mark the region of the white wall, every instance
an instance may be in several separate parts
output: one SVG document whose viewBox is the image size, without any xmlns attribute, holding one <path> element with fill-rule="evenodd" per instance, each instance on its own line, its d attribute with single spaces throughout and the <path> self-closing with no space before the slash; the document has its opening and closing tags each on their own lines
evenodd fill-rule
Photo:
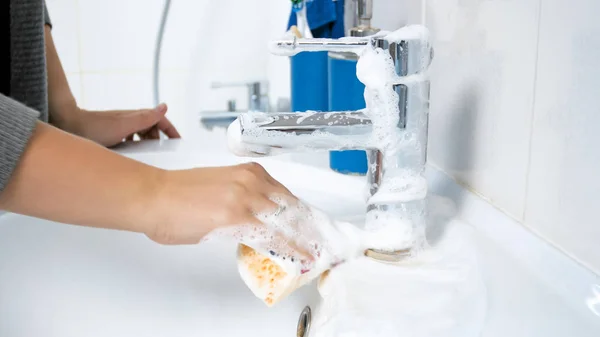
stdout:
<svg viewBox="0 0 600 337">
<path fill-rule="evenodd" d="M 166 28 L 161 59 L 161 100 L 169 104 L 169 116 L 185 137 L 198 132 L 198 113 L 202 110 L 225 109 L 227 99 L 236 99 L 239 110 L 247 107 L 247 92 L 245 88 L 210 90 L 210 81 L 240 81 L 263 80 L 273 77 L 273 102 L 279 95 L 289 96 L 289 81 L 278 74 L 288 72 L 286 62 L 269 56 L 266 47 L 269 39 L 279 36 L 284 32 L 290 6 L 288 1 L 278 0 L 173 0 Z M 138 108 L 152 106 L 152 65 L 156 34 L 164 0 L 46 0 L 53 23 L 53 37 L 73 91 L 81 107 L 89 109 Z"/>
<path fill-rule="evenodd" d="M 600 99 L 600 24 L 597 19 L 600 3 L 594 0 L 565 1 L 557 0 L 515 0 L 493 1 L 461 0 L 426 0 L 426 23 L 432 31 L 436 50 L 432 80 L 430 146 L 430 161 L 447 171 L 498 207 L 595 271 L 600 273 L 600 223 L 595 208 L 600 206 Z"/>
<path fill-rule="evenodd" d="M 508 214 L 596 271 L 600 273 L 600 223 L 595 212 L 600 202 L 600 122 L 600 24 L 597 19 L 600 3 L 594 0 L 563 1 L 556 0 L 375 0 L 373 24 L 384 29 L 393 29 L 404 24 L 425 22 L 431 30 L 436 51 L 432 69 L 432 83 L 429 161 L 452 175 Z M 186 136 L 198 132 L 197 113 L 203 109 L 222 109 L 229 98 L 236 98 L 240 107 L 245 106 L 245 89 L 211 91 L 208 84 L 215 79 L 241 81 L 268 77 L 271 82 L 272 101 L 289 94 L 289 72 L 287 59 L 267 55 L 265 44 L 270 38 L 279 36 L 285 27 L 289 5 L 288 0 L 173 0 L 163 54 L 161 87 L 163 100 L 171 104 L 171 117 Z M 134 108 L 151 105 L 151 58 L 163 0 L 47 0 L 54 23 L 54 38 L 79 103 L 86 108 Z"/>
</svg>

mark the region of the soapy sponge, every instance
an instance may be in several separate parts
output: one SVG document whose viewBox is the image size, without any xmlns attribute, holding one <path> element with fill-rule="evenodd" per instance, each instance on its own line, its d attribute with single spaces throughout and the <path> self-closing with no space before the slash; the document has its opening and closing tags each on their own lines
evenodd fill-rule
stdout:
<svg viewBox="0 0 600 337">
<path fill-rule="evenodd" d="M 268 306 L 272 307 L 296 290 L 320 277 L 319 285 L 327 279 L 328 271 L 344 261 L 360 256 L 362 248 L 345 233 L 337 232 L 336 239 L 340 240 L 335 244 L 326 243 L 311 252 L 313 261 L 309 263 L 292 257 L 286 254 L 281 255 L 274 251 L 258 249 L 239 243 L 237 253 L 238 271 L 243 281 L 254 294 Z M 321 224 L 325 227 L 330 224 Z"/>
<path fill-rule="evenodd" d="M 273 199 L 280 207 L 281 211 L 256 216 L 264 225 L 244 231 L 239 231 L 237 256 L 238 270 L 242 279 L 251 291 L 269 307 L 273 306 L 297 289 L 309 283 L 331 268 L 342 262 L 360 255 L 363 250 L 361 242 L 362 233 L 352 224 L 333 220 L 325 213 L 299 200 Z"/>
<path fill-rule="evenodd" d="M 303 270 L 298 262 L 286 261 L 273 252 L 268 255 L 259 253 L 257 250 L 243 244 L 238 245 L 238 266 L 241 278 L 255 295 L 265 303 L 269 307 L 273 306 L 297 289 L 308 283 L 320 275 L 324 271 L 319 269 L 307 270 Z"/>
</svg>

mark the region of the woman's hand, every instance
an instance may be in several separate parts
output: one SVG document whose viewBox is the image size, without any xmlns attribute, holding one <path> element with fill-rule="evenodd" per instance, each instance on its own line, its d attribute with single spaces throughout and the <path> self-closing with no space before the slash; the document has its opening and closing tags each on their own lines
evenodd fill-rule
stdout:
<svg viewBox="0 0 600 337">
<path fill-rule="evenodd" d="M 88 139 L 105 146 L 114 146 L 126 139 L 133 140 L 133 135 L 138 134 L 141 139 L 158 139 L 160 130 L 170 138 L 177 138 L 181 136 L 165 116 L 167 109 L 165 103 L 151 109 L 103 111 L 89 111 L 80 109 L 70 89 L 53 41 L 50 27 L 46 25 L 45 30 L 46 56 L 48 83 L 48 93 L 49 115 L 51 124 L 65 131 Z"/>
<path fill-rule="evenodd" d="M 207 234 L 213 230 L 222 227 L 246 225 L 262 225 L 255 215 L 266 212 L 275 212 L 279 206 L 269 198 L 276 196 L 290 200 L 296 200 L 289 190 L 269 175 L 261 165 L 254 163 L 228 167 L 202 168 L 179 171 L 166 171 L 159 185 L 154 208 L 159 212 L 148 212 L 149 216 L 146 235 L 156 242 L 164 244 L 196 244 Z"/>
<path fill-rule="evenodd" d="M 152 109 L 128 110 L 100 111 L 94 111 L 80 110 L 72 114 L 75 122 L 69 124 L 65 131 L 70 132 L 108 147 L 121 143 L 124 139 L 133 140 L 133 135 L 138 134 L 141 139 L 159 139 L 160 130 L 170 138 L 180 138 L 180 135 L 176 129 L 165 116 L 168 107 L 163 103 Z"/>
<path fill-rule="evenodd" d="M 277 210 L 277 205 L 268 198 L 275 196 L 297 200 L 289 191 L 273 178 L 259 164 L 246 164 L 229 167 L 204 168 L 176 171 L 168 171 L 124 157 L 97 144 L 62 131 L 45 123 L 37 122 L 34 132 L 9 181 L 0 195 L 0 209 L 62 223 L 143 233 L 155 241 L 165 244 L 186 244 L 199 242 L 203 236 L 218 227 L 251 224 L 263 225 L 253 214 Z"/>
</svg>

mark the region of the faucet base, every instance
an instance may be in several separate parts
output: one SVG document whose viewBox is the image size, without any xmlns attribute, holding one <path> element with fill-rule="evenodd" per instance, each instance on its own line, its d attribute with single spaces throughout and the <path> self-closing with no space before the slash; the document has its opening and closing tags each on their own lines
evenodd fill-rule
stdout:
<svg viewBox="0 0 600 337">
<path fill-rule="evenodd" d="M 414 201 L 401 202 L 393 204 L 381 205 L 375 205 L 371 204 L 365 218 L 365 230 L 368 234 L 366 241 L 366 247 L 370 248 L 368 256 L 385 261 L 397 262 L 407 257 L 417 254 L 426 246 L 425 229 L 426 223 L 425 200 L 412 200 Z"/>
</svg>

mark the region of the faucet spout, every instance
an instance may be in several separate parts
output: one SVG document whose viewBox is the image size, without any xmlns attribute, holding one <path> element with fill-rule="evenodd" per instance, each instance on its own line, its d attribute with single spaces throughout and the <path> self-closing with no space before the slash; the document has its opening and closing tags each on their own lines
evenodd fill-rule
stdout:
<svg viewBox="0 0 600 337">
<path fill-rule="evenodd" d="M 287 152 L 307 150 L 334 150 L 365 149 L 372 127 L 370 118 L 365 114 L 363 109 L 359 111 L 330 112 L 281 113 L 275 114 L 255 113 L 241 115 L 238 120 L 241 134 L 241 141 L 246 144 L 261 147 L 269 155 Z"/>
<path fill-rule="evenodd" d="M 294 38 L 272 42 L 271 52 L 278 55 L 291 55 L 305 51 L 343 51 L 356 53 L 363 62 L 359 76 L 366 87 L 365 91 L 366 109 L 355 111 L 288 113 L 273 114 L 257 113 L 242 114 L 230 127 L 230 147 L 246 155 L 266 155 L 305 150 L 366 150 L 368 159 L 367 186 L 367 197 L 365 229 L 375 232 L 382 233 L 374 247 L 385 251 L 418 250 L 424 243 L 426 181 L 424 174 L 426 160 L 430 87 L 427 71 L 433 57 L 433 51 L 428 39 L 428 30 L 419 26 L 408 26 L 391 33 L 382 33 L 367 37 L 355 37 L 339 39 L 302 39 Z M 382 232 L 382 228 L 396 232 Z M 364 70 L 371 66 L 370 71 Z"/>
</svg>

